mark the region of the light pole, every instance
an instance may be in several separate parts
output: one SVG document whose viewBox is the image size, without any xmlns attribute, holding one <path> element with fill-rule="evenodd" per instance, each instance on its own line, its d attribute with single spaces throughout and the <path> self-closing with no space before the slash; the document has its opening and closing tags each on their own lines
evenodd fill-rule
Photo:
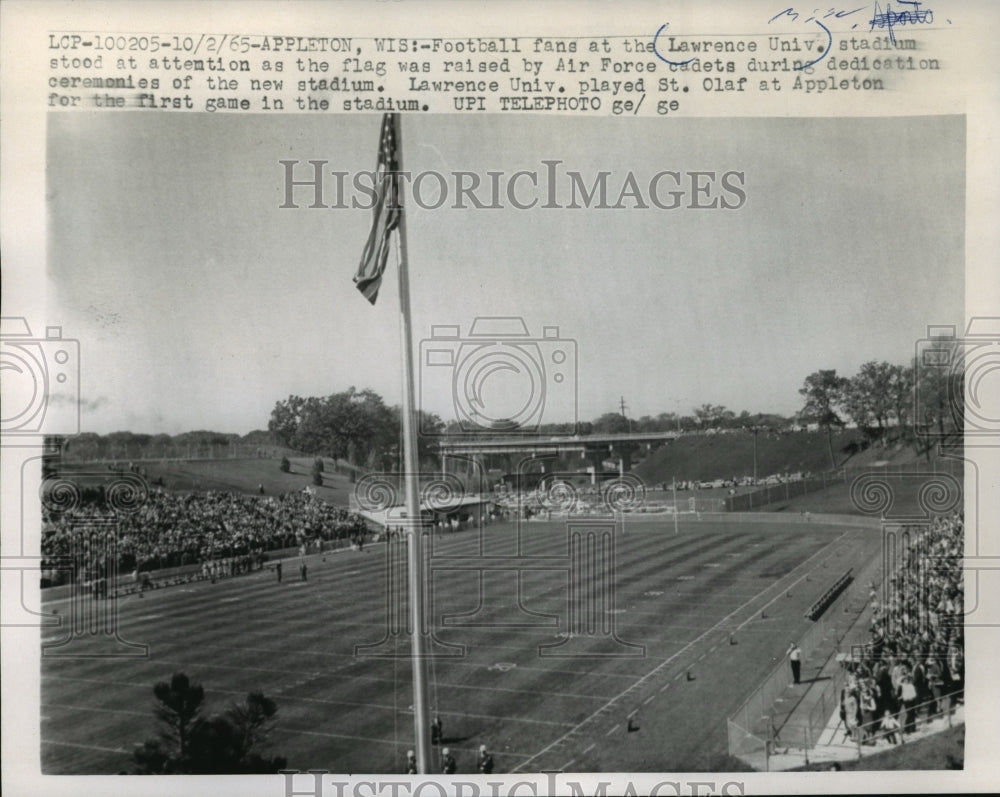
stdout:
<svg viewBox="0 0 1000 797">
<path fill-rule="evenodd" d="M 756 487 L 758 480 L 758 462 L 757 439 L 758 433 L 762 427 L 756 425 L 749 427 L 753 434 L 753 483 Z"/>
</svg>

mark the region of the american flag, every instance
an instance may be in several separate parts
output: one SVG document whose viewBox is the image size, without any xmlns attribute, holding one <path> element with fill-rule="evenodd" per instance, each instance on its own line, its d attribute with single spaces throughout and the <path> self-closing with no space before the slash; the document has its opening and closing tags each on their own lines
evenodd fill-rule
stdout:
<svg viewBox="0 0 1000 797">
<path fill-rule="evenodd" d="M 391 234 L 399 225 L 402 213 L 398 193 L 397 136 L 397 113 L 385 113 L 383 119 L 380 138 L 375 181 L 376 199 L 373 211 L 373 222 L 354 281 L 358 289 L 373 305 L 376 301 L 389 253 Z"/>
</svg>

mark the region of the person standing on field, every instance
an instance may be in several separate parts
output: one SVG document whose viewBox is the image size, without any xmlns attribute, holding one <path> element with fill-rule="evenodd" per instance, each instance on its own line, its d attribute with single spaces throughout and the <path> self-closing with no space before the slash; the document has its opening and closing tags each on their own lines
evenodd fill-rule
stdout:
<svg viewBox="0 0 1000 797">
<path fill-rule="evenodd" d="M 786 655 L 788 656 L 794 685 L 800 684 L 801 664 L 801 651 L 797 644 L 792 642 L 789 647 Z"/>
<path fill-rule="evenodd" d="M 477 763 L 478 771 L 482 774 L 490 774 L 493 772 L 494 764 L 492 755 L 489 753 L 485 744 L 482 744 L 479 749 L 479 757 Z"/>
</svg>

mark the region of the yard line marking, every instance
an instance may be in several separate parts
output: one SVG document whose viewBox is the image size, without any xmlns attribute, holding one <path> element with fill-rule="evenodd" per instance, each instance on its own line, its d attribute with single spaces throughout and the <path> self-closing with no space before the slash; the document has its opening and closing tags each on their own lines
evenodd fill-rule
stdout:
<svg viewBox="0 0 1000 797">
<path fill-rule="evenodd" d="M 324 672 L 312 671 L 308 672 L 278 668 L 256 667 L 206 663 L 199 663 L 198 667 L 246 671 L 254 671 L 278 673 L 289 676 L 302 676 L 307 680 L 299 680 L 294 683 L 304 683 L 309 679 L 327 677 L 353 681 L 362 680 L 392 683 L 394 679 L 357 673 L 342 675 L 336 671 Z M 565 697 L 584 700 L 607 699 L 607 695 L 590 695 L 579 693 L 559 692 L 531 689 L 521 689 L 450 683 L 439 679 L 438 684 L 453 689 L 466 689 L 496 692 L 523 693 L 539 696 Z M 158 663 L 180 667 L 186 666 L 184 662 L 175 661 L 168 659 L 157 659 Z M 526 670 L 530 668 L 519 667 L 520 670 Z"/>
<path fill-rule="evenodd" d="M 797 570 L 810 562 L 821 554 L 826 553 L 831 546 L 838 545 L 844 537 L 857 529 L 847 529 L 839 536 L 830 542 L 790 572 Z M 786 592 L 809 576 L 811 572 L 806 572 L 792 583 L 781 588 L 778 595 L 762 607 L 761 606 L 760 611 L 764 611 L 774 603 L 783 598 Z M 759 618 L 759 612 L 755 612 L 755 614 L 736 627 L 735 630 L 740 630 L 750 623 Z M 780 580 L 774 584 L 780 583 Z"/>
<path fill-rule="evenodd" d="M 101 746 L 78 743 L 46 739 L 42 739 L 40 744 L 47 744 L 93 750 L 115 753 L 128 753 L 129 751 L 123 748 L 112 748 Z"/>
<path fill-rule="evenodd" d="M 644 702 L 643 704 L 645 705 L 649 703 L 653 700 L 655 699 L 655 695 L 650 695 Z"/>
<path fill-rule="evenodd" d="M 341 738 L 395 746 L 399 744 L 412 744 L 412 741 L 402 739 L 398 740 L 383 738 L 378 738 L 338 733 L 292 728 L 285 726 L 276 726 L 273 732 L 278 733 L 284 732 L 294 734 L 317 736 L 329 738 Z M 518 753 L 505 750 L 501 753 L 505 757 L 509 756 L 521 758 L 529 758 L 527 753 Z M 478 752 L 478 747 L 460 747 L 450 744 L 451 749 L 473 751 Z"/>
<path fill-rule="evenodd" d="M 627 715 L 627 719 L 629 719 L 637 713 L 638 709 L 634 709 Z"/>
<path fill-rule="evenodd" d="M 668 683 L 662 686 L 659 691 L 662 693 L 664 691 L 670 687 L 670 684 Z"/>
<path fill-rule="evenodd" d="M 610 736 L 611 735 L 620 727 L 620 723 L 619 723 L 609 730 L 606 736 Z M 537 753 L 536 756 L 534 757 L 537 757 Z"/>
<path fill-rule="evenodd" d="M 690 648 L 708 636 L 723 628 L 728 621 L 775 587 L 782 583 L 782 578 L 762 590 L 683 647 L 637 680 L 635 684 L 640 684 L 659 672 Z M 838 543 L 852 530 L 848 529 L 840 535 L 792 570 L 792 572 L 808 564 L 814 559 L 826 551 L 833 545 Z M 546 753 L 566 738 L 567 733 L 563 736 L 543 748 L 531 758 L 516 767 L 511 771 L 516 771 L 525 766 Z M 579 722 L 574 729 L 583 726 L 599 714 L 599 709 Z M 627 689 L 608 701 L 606 705 L 612 705 L 623 697 Z M 782 585 L 778 591 L 780 598 L 789 587 Z M 756 611 L 751 620 L 759 616 Z M 798 580 L 806 578 L 804 573 Z"/>
<path fill-rule="evenodd" d="M 634 676 L 626 674 L 613 672 L 595 672 L 583 670 L 570 670 L 545 667 L 535 667 L 520 665 L 517 670 L 521 671 L 565 674 L 577 677 L 584 676 L 633 680 Z M 198 642 L 199 647 L 205 649 L 217 649 L 232 653 L 243 652 L 257 652 L 281 654 L 288 655 L 289 651 L 285 649 L 254 646 L 237 646 L 229 644 L 202 642 Z M 331 657 L 339 657 L 351 662 L 356 661 L 353 653 L 337 651 L 295 650 L 296 656 L 309 655 Z M 441 665 L 482 668 L 484 664 L 480 662 L 464 661 L 447 659 L 441 661 Z M 176 647 L 181 647 L 191 643 L 188 639 L 185 643 L 166 643 Z M 308 636 L 315 637 L 315 633 Z M 515 646 L 504 646 L 510 648 Z"/>
<path fill-rule="evenodd" d="M 593 743 L 592 743 L 586 748 L 582 751 L 582 754 L 586 754 L 588 752 L 596 746 L 596 742 L 595 742 Z"/>
<path fill-rule="evenodd" d="M 73 710 L 92 711 L 103 713 L 119 714 L 146 717 L 148 716 L 148 712 L 140 712 L 123 709 L 112 709 L 96 707 L 54 703 L 41 704 L 47 708 L 69 709 Z"/>
<path fill-rule="evenodd" d="M 391 711 L 396 710 L 396 706 L 376 703 L 341 700 L 334 700 L 323 698 L 314 698 L 283 694 L 281 700 L 332 705 L 344 705 L 373 708 Z M 456 712 L 441 711 L 442 716 L 468 717 L 480 719 L 495 719 L 534 724 L 569 727 L 573 727 L 573 723 L 525 718 Z M 141 684 L 129 682 L 113 681 L 65 676 L 58 676 L 48 675 L 48 677 L 58 680 L 117 685 L 148 689 L 148 684 Z M 148 716 L 145 713 L 106 709 L 67 706 L 71 708 L 80 708 L 84 710 L 105 711 L 113 713 L 136 714 L 140 716 Z M 243 695 L 243 692 L 216 688 L 205 688 L 205 692 L 232 695 Z"/>
</svg>

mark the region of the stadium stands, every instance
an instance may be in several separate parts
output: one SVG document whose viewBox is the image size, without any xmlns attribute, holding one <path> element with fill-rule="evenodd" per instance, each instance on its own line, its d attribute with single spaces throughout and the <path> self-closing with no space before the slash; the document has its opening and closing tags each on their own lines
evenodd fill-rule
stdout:
<svg viewBox="0 0 1000 797">
<path fill-rule="evenodd" d="M 930 525 L 902 527 L 898 551 L 887 551 L 887 573 L 881 600 L 873 588 L 871 596 L 872 612 L 869 643 L 855 650 L 847 666 L 849 675 L 841 694 L 841 717 L 846 727 L 861 742 L 867 742 L 896 723 L 884 717 L 895 717 L 903 734 L 912 733 L 925 709 L 927 719 L 948 712 L 952 701 L 962 699 L 964 678 L 963 516 L 960 512 L 948 517 L 938 517 Z"/>
<path fill-rule="evenodd" d="M 83 506 L 68 512 L 43 511 L 43 585 L 59 581 L 55 566 L 57 557 L 79 557 L 80 551 L 74 547 L 75 534 L 98 528 L 114 528 L 118 557 L 117 567 L 120 573 L 216 562 L 224 558 L 227 570 L 246 568 L 251 559 L 267 551 L 338 539 L 353 539 L 368 532 L 365 520 L 358 515 L 300 492 L 271 497 L 222 492 L 181 494 L 152 489 L 147 500 L 134 514 L 117 517 L 97 506 Z M 79 562 L 76 569 L 83 569 L 85 577 L 94 577 L 103 565 L 100 561 Z M 208 566 L 206 571 L 219 570 L 222 564 Z"/>
</svg>

